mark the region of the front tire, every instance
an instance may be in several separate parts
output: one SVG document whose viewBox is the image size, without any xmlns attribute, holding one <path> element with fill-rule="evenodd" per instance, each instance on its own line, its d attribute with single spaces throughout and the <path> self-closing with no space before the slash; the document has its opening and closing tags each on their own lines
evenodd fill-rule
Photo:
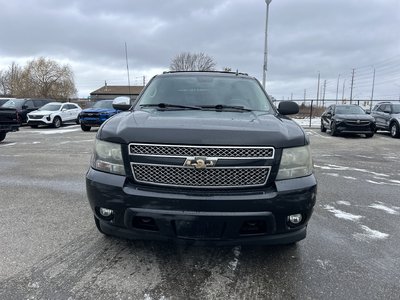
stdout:
<svg viewBox="0 0 400 300">
<path fill-rule="evenodd" d="M 81 124 L 81 129 L 84 131 L 90 131 L 91 127 L 89 126 L 87 126 L 83 124 Z"/>
<path fill-rule="evenodd" d="M 396 138 L 400 136 L 400 131 L 399 124 L 395 122 L 393 122 L 390 126 L 389 131 L 390 129 L 390 134 L 392 138 Z"/>
<path fill-rule="evenodd" d="M 55 118 L 54 116 L 53 122 L 53 126 L 54 128 L 58 128 L 61 127 L 62 123 L 62 121 L 60 117 L 56 116 Z"/>
<path fill-rule="evenodd" d="M 322 120 L 321 122 L 321 127 L 320 128 L 321 132 L 326 132 L 327 130 L 324 126 Z"/>
<path fill-rule="evenodd" d="M 6 136 L 6 132 L 0 132 L 0 142 L 4 140 Z"/>
<path fill-rule="evenodd" d="M 369 134 L 365 134 L 366 138 L 370 138 L 374 136 L 374 133 L 367 133 Z"/>
<path fill-rule="evenodd" d="M 330 128 L 330 132 L 331 136 L 337 136 L 338 134 L 337 129 L 336 131 L 336 126 L 335 122 L 332 122 Z"/>
</svg>

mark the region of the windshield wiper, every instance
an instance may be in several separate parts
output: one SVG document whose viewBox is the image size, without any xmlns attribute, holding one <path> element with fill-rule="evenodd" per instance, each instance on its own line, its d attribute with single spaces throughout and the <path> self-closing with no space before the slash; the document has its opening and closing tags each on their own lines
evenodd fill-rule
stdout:
<svg viewBox="0 0 400 300">
<path fill-rule="evenodd" d="M 143 104 L 139 106 L 142 107 L 155 107 L 161 109 L 177 108 L 186 109 L 200 110 L 203 108 L 198 106 L 184 105 L 175 104 L 163 103 L 159 103 L 157 104 Z"/>
<path fill-rule="evenodd" d="M 219 111 L 226 110 L 231 110 L 248 111 L 252 111 L 252 109 L 246 108 L 244 106 L 226 105 L 218 104 L 216 105 L 207 105 L 201 106 L 201 108 L 208 109 L 214 109 Z"/>
</svg>

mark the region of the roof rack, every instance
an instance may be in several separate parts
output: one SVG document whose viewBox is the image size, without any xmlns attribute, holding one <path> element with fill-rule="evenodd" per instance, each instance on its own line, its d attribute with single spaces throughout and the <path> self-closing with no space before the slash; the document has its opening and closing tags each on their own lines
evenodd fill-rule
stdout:
<svg viewBox="0 0 400 300">
<path fill-rule="evenodd" d="M 199 73 L 210 73 L 208 72 L 215 73 L 232 74 L 238 76 L 238 75 L 249 76 L 248 73 L 244 73 L 236 71 L 235 72 L 229 71 L 195 71 L 188 71 L 184 70 L 186 71 L 164 71 L 163 74 L 174 73 L 194 73 L 192 72 Z"/>
</svg>

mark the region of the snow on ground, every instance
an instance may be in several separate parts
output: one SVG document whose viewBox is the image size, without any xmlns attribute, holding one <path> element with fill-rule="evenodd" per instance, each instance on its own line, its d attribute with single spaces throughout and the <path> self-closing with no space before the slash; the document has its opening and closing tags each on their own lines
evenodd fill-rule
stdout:
<svg viewBox="0 0 400 300">
<path fill-rule="evenodd" d="M 297 123 L 303 127 L 310 127 L 310 118 L 306 118 L 302 119 L 293 118 L 291 119 L 297 122 Z M 311 127 L 319 127 L 320 125 L 320 118 L 311 118 Z"/>
</svg>

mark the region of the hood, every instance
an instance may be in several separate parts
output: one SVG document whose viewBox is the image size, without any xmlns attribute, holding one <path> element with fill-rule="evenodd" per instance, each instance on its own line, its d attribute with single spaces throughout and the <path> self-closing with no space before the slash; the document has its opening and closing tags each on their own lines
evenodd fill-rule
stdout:
<svg viewBox="0 0 400 300">
<path fill-rule="evenodd" d="M 33 111 L 27 114 L 30 115 L 50 115 L 50 114 L 58 112 L 59 111 L 55 111 L 41 110 L 37 110 Z"/>
<path fill-rule="evenodd" d="M 372 115 L 364 114 L 335 114 L 335 117 L 338 118 L 350 120 L 370 120 L 368 121 L 374 120 L 374 117 L 370 116 Z"/>
<path fill-rule="evenodd" d="M 244 146 L 272 146 L 276 148 L 301 146 L 309 143 L 303 130 L 297 123 L 284 116 L 279 116 L 262 112 L 229 112 L 186 110 L 162 111 L 154 109 L 148 109 L 121 113 L 108 120 L 98 132 L 98 138 L 112 142 L 128 144 L 129 142 L 192 145 L 221 145 Z"/>
<path fill-rule="evenodd" d="M 84 113 L 113 113 L 117 111 L 115 109 L 99 108 L 88 108 L 81 111 Z"/>
</svg>

